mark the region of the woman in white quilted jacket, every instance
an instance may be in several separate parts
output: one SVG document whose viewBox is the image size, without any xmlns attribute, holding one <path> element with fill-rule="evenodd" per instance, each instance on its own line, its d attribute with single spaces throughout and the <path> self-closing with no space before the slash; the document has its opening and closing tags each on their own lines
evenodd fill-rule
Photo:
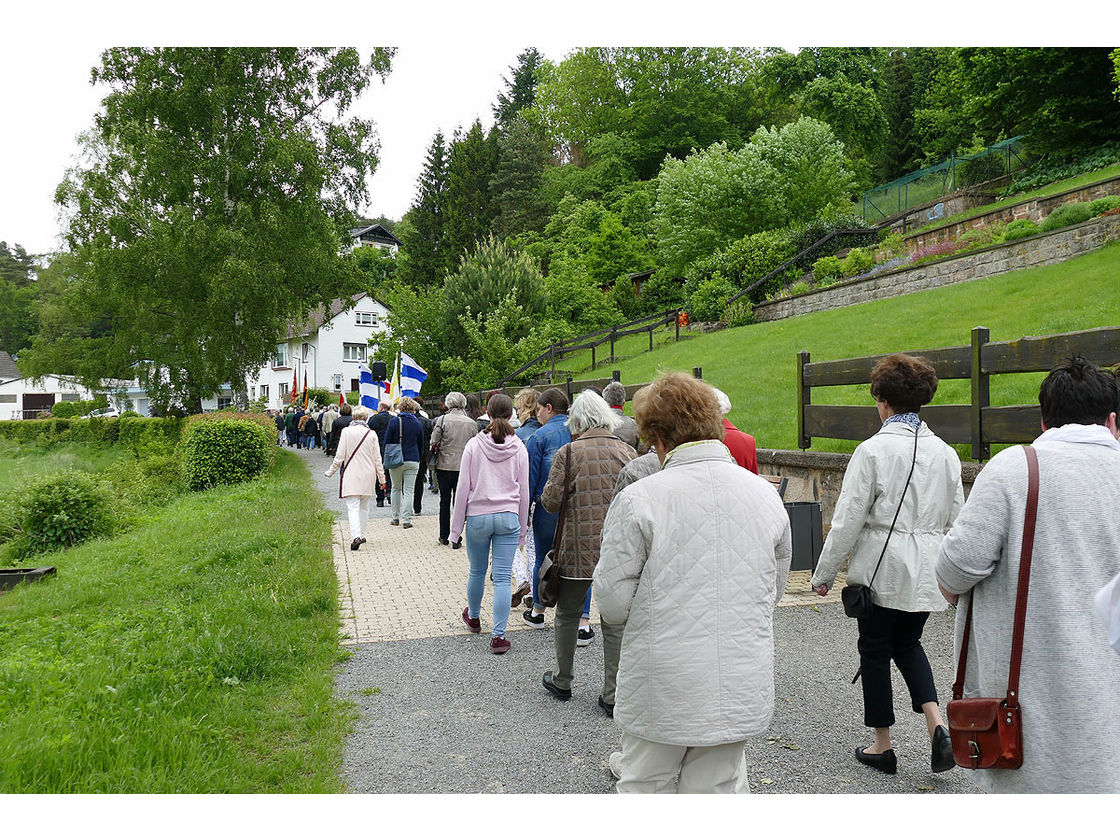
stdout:
<svg viewBox="0 0 1120 840">
<path fill-rule="evenodd" d="M 641 440 L 652 442 L 663 469 L 627 486 L 613 498 L 603 526 L 600 559 L 594 571 L 594 594 L 603 622 L 624 626 L 613 715 L 623 732 L 621 752 L 610 755 L 619 793 L 748 793 L 744 752 L 746 739 L 766 731 L 774 710 L 773 610 L 784 591 L 791 560 L 790 523 L 782 503 L 770 482 L 738 466 L 722 442 L 724 432 L 718 399 L 712 387 L 681 373 L 664 374 L 634 397 L 634 413 Z"/>
<path fill-rule="evenodd" d="M 944 610 L 948 605 L 937 586 L 934 570 L 942 540 L 951 527 L 964 501 L 960 461 L 955 451 L 919 420 L 918 410 L 932 399 L 939 382 L 933 367 L 922 358 L 895 353 L 880 360 L 871 373 L 871 389 L 883 425 L 877 433 L 857 447 L 846 470 L 828 535 L 811 582 L 818 595 L 827 595 L 845 558 L 848 562 L 847 584 L 870 586 L 875 606 L 870 616 L 857 619 L 865 725 L 874 729 L 874 743 L 855 749 L 855 760 L 885 773 L 896 774 L 897 764 L 889 729 L 895 723 L 890 665 L 893 658 L 908 687 L 914 713 L 924 714 L 931 739 L 931 772 L 944 772 L 955 767 L 949 735 L 941 716 L 931 668 L 920 640 L 930 612 Z"/>
</svg>

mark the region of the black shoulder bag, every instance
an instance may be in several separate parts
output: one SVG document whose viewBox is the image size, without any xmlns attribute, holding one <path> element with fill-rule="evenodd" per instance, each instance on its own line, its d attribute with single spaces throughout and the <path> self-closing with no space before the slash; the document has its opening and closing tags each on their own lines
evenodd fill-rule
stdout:
<svg viewBox="0 0 1120 840">
<path fill-rule="evenodd" d="M 556 563 L 560 541 L 562 537 L 569 492 L 571 445 L 569 444 L 565 451 L 564 491 L 558 516 L 553 546 L 547 553 L 541 564 L 538 574 L 538 600 L 541 605 L 547 607 L 554 607 L 558 600 L 560 580 L 559 567 Z"/>
<path fill-rule="evenodd" d="M 918 430 L 915 430 L 915 439 L 913 460 L 908 477 L 893 520 L 871 580 L 868 585 L 853 584 L 845 586 L 841 591 L 841 598 L 846 615 L 855 618 L 867 618 L 872 614 L 874 609 L 873 594 L 871 586 L 882 562 L 892 533 L 898 517 L 915 468 L 918 439 Z"/>
</svg>

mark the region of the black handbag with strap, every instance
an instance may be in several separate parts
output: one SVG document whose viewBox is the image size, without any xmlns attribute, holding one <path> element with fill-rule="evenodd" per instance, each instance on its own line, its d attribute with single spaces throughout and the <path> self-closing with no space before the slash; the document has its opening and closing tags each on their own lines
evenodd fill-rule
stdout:
<svg viewBox="0 0 1120 840">
<path fill-rule="evenodd" d="M 556 556 L 562 536 L 569 492 L 571 445 L 570 443 L 565 450 L 564 492 L 557 521 L 553 546 L 547 553 L 541 564 L 538 574 L 538 600 L 541 605 L 547 607 L 553 607 L 557 604 L 560 582 L 559 567 L 556 563 Z"/>
</svg>

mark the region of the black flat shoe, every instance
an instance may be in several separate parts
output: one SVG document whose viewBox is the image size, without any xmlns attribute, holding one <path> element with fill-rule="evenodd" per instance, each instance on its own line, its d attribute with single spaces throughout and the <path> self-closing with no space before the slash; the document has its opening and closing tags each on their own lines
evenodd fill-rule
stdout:
<svg viewBox="0 0 1120 840">
<path fill-rule="evenodd" d="M 614 703 L 607 703 L 601 694 L 598 699 L 598 705 L 605 713 L 607 717 L 612 718 L 614 717 Z"/>
<path fill-rule="evenodd" d="M 888 774 L 895 774 L 897 770 L 897 760 L 896 755 L 893 749 L 889 749 L 880 754 L 872 754 L 865 752 L 864 748 L 856 748 L 855 753 L 856 760 L 861 763 Z"/>
<path fill-rule="evenodd" d="M 956 764 L 954 757 L 950 734 L 944 726 L 938 726 L 935 730 L 931 746 L 931 771 L 935 773 L 945 772 L 954 768 Z"/>
<path fill-rule="evenodd" d="M 552 678 L 552 672 L 545 672 L 542 679 L 543 686 L 552 694 L 559 699 L 566 701 L 571 699 L 572 695 L 571 690 L 561 689 L 554 684 Z"/>
<path fill-rule="evenodd" d="M 357 550 L 364 540 L 360 538 L 354 538 L 351 543 L 350 550 Z"/>
</svg>

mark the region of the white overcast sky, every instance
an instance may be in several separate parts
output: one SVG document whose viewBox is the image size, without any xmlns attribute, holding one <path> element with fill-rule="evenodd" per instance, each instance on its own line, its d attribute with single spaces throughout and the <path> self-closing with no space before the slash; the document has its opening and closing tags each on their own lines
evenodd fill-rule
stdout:
<svg viewBox="0 0 1120 840">
<path fill-rule="evenodd" d="M 3 94 L 0 127 L 0 239 L 39 254 L 61 247 L 53 193 L 77 149 L 76 136 L 90 126 L 104 92 L 89 85 L 89 74 L 103 48 L 119 45 L 244 45 L 309 44 L 354 45 L 367 52 L 374 44 L 399 47 L 388 82 L 375 81 L 352 112 L 375 120 L 381 144 L 380 164 L 370 183 L 371 202 L 362 212 L 399 219 L 410 205 L 428 144 L 438 128 L 447 136 L 479 117 L 490 126 L 492 104 L 520 50 L 532 45 L 557 62 L 575 46 L 608 44 L 663 45 L 678 44 L 776 46 L 959 43 L 962 21 L 976 44 L 1085 44 L 1084 15 L 1051 17 L 1044 37 L 1007 29 L 1004 12 L 954 12 L 943 4 L 923 22 L 895 11 L 887 17 L 861 2 L 861 17 L 823 2 L 760 5 L 741 1 L 695 0 L 689 3 L 571 0 L 547 5 L 530 1 L 396 3 L 392 9 L 377 3 L 239 2 L 235 0 L 197 0 L 170 11 L 151 11 L 160 4 L 130 0 L 82 4 L 65 1 L 6 11 L 0 33 L 0 78 Z M 1107 4 L 1090 17 L 1117 22 L 1117 10 Z M 1120 26 L 1094 26 L 1096 32 L 1119 32 Z M 991 14 L 987 28 L 976 15 Z"/>
</svg>

